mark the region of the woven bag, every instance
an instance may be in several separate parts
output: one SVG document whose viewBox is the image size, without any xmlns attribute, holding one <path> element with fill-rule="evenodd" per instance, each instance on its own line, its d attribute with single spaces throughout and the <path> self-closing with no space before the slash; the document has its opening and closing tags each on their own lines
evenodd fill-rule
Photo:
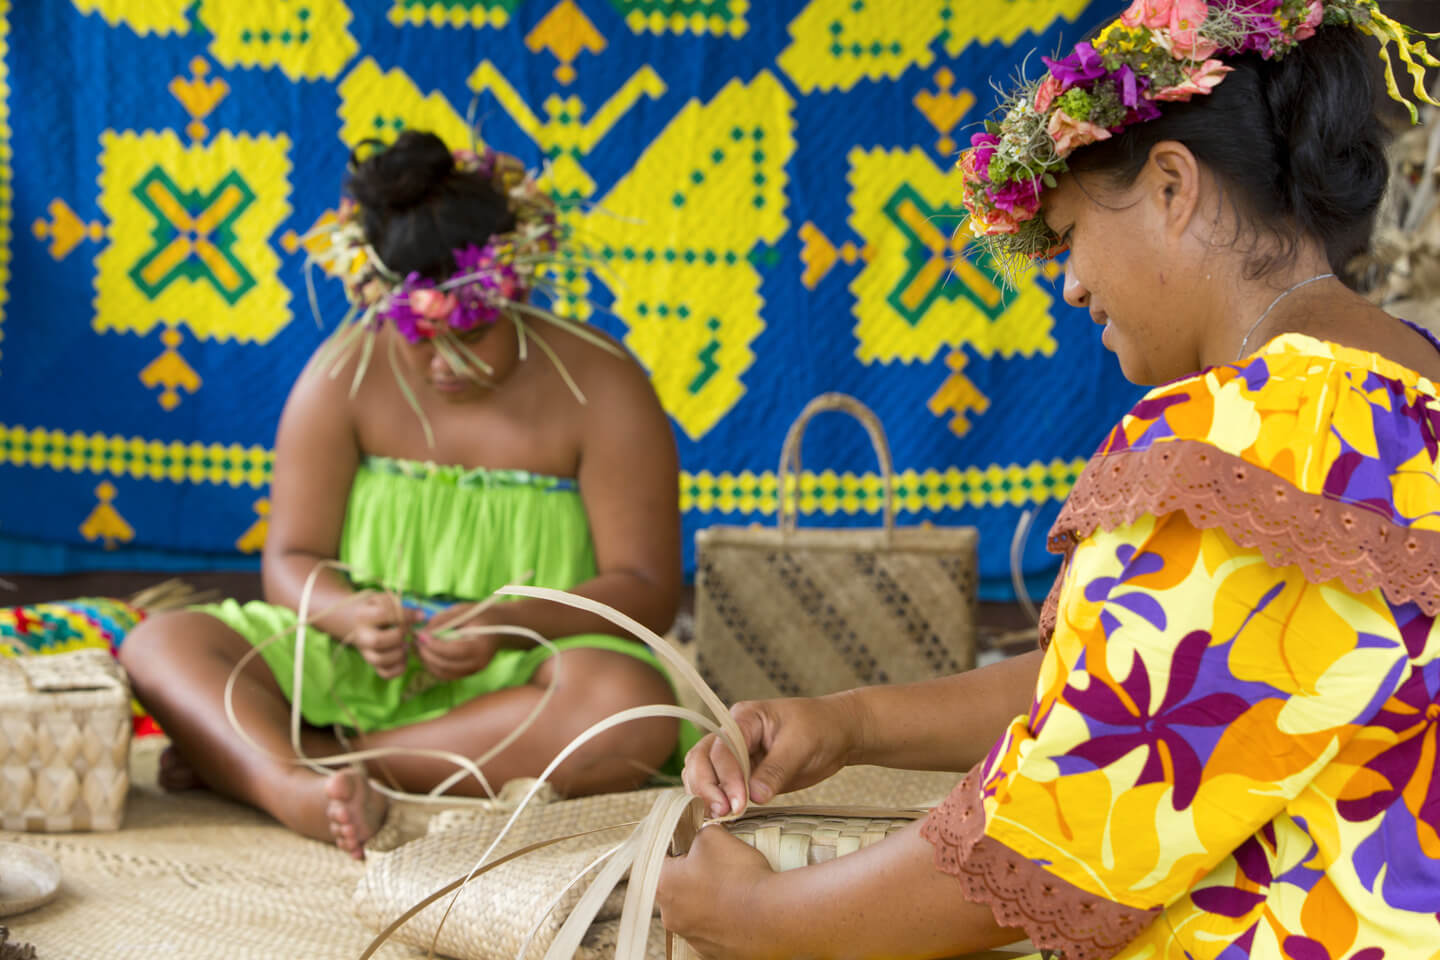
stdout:
<svg viewBox="0 0 1440 960">
<path fill-rule="evenodd" d="M 107 650 L 86 649 L 47 656 L 0 657 L 0 828 L 12 831 L 58 832 L 119 829 L 129 780 L 127 761 L 132 727 L 128 684 L 123 672 Z"/>
<path fill-rule="evenodd" d="M 780 457 L 777 527 L 714 526 L 696 533 L 696 657 L 703 677 L 726 702 L 784 696 L 813 696 L 869 684 L 907 682 L 955 673 L 974 666 L 978 535 L 973 527 L 897 526 L 894 519 L 891 459 L 883 428 L 873 412 L 848 394 L 828 393 L 813 399 L 788 430 Z M 878 459 L 884 486 L 883 526 L 879 528 L 798 529 L 789 497 L 799 495 L 800 452 L 806 426 L 817 413 L 834 410 L 850 414 L 866 428 Z"/>
</svg>

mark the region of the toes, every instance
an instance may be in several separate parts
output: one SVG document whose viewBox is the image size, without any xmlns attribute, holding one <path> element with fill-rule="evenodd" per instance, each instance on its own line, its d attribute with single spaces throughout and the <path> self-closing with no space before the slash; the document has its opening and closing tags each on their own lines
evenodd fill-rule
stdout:
<svg viewBox="0 0 1440 960">
<path fill-rule="evenodd" d="M 325 794 L 334 801 L 345 802 L 350 800 L 354 792 L 353 776 L 347 771 L 342 771 L 329 777 L 325 785 Z"/>
<path fill-rule="evenodd" d="M 351 810 L 347 804 L 338 800 L 332 800 L 327 806 L 326 814 L 332 825 L 342 826 L 349 825 L 351 818 Z"/>
</svg>

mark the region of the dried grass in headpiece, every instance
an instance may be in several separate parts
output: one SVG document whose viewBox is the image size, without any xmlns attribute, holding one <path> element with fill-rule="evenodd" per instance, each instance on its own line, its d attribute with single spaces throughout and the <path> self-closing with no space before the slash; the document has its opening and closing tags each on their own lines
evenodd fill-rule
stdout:
<svg viewBox="0 0 1440 960">
<path fill-rule="evenodd" d="M 350 389 L 353 395 L 372 361 L 376 338 L 387 323 L 410 343 L 430 341 L 456 374 L 485 385 L 495 371 L 469 349 L 462 337 L 476 328 L 509 321 L 517 331 L 520 359 L 526 359 L 530 340 L 548 356 L 579 403 L 587 400 L 550 345 L 535 328 L 534 321 L 544 321 L 617 355 L 618 348 L 583 325 L 531 300 L 536 292 L 549 296 L 556 291 L 545 275 L 552 268 L 585 266 L 585 259 L 560 220 L 558 206 L 517 158 L 487 148 L 454 152 L 456 170 L 488 181 L 506 202 L 516 222 L 513 230 L 452 251 L 456 272 L 438 281 L 415 272 L 402 276 L 384 264 L 364 229 L 361 206 L 349 197 L 342 201 L 336 219 L 305 238 L 322 242 L 307 259 L 307 269 L 314 264 L 343 283 L 349 309 L 318 358 L 317 369 L 334 378 L 359 351 Z M 392 338 L 387 357 L 400 389 L 421 422 L 432 446 L 433 435 L 415 394 L 402 373 Z M 313 311 L 320 317 L 312 285 L 310 292 Z"/>
<path fill-rule="evenodd" d="M 1414 82 L 1414 99 L 1439 106 L 1425 90 L 1426 69 L 1440 66 L 1422 41 L 1440 36 L 1417 32 L 1382 14 L 1375 0 L 1134 0 L 1124 14 L 1063 59 L 1044 58 L 1049 71 L 1039 81 L 1025 81 L 998 106 L 999 120 L 988 122 L 959 159 L 971 232 L 1011 279 L 1033 262 L 1063 254 L 1066 244 L 1048 228 L 1040 214 L 1042 196 L 1068 168 L 1067 159 L 1075 151 L 1162 115 L 1162 104 L 1208 94 L 1234 69 L 1223 60 L 1255 52 L 1268 60 L 1282 57 L 1323 28 L 1353 28 L 1379 40 L 1388 93 L 1417 118 L 1416 106 L 1397 87 L 1391 45 Z"/>
</svg>

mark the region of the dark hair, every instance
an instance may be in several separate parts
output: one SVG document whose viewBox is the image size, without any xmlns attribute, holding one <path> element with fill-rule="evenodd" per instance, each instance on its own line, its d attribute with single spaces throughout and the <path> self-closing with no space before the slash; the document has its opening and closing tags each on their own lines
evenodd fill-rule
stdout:
<svg viewBox="0 0 1440 960">
<path fill-rule="evenodd" d="M 1255 241 L 1249 275 L 1256 278 L 1293 263 L 1301 238 L 1312 237 L 1323 245 L 1333 270 L 1343 276 L 1348 262 L 1367 247 L 1387 185 L 1386 130 L 1376 114 L 1374 69 L 1361 36 L 1349 27 L 1324 28 L 1279 59 L 1267 61 L 1255 53 L 1224 60 L 1235 69 L 1214 90 L 1187 103 L 1165 103 L 1161 118 L 1133 126 L 1114 138 L 1079 150 L 1070 159 L 1071 171 L 1104 173 L 1123 187 L 1135 182 L 1156 143 L 1168 140 L 1184 143 L 1217 177 L 1238 218 L 1240 232 L 1252 234 Z"/>
<path fill-rule="evenodd" d="M 361 149 L 377 141 L 365 141 L 352 154 L 346 189 L 361 206 L 365 233 L 386 267 L 402 275 L 414 272 L 439 280 L 457 269 L 452 251 L 471 244 L 484 245 L 492 235 L 513 231 L 516 222 L 505 197 L 486 178 L 457 169 L 451 150 L 434 133 L 406 130 L 390 145 L 360 158 Z"/>
</svg>

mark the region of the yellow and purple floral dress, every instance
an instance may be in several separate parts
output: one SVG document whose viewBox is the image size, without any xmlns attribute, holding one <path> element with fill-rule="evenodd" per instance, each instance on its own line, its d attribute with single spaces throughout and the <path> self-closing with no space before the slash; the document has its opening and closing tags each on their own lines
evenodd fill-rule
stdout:
<svg viewBox="0 0 1440 960">
<path fill-rule="evenodd" d="M 1435 383 L 1373 354 L 1288 333 L 1246 359 L 1154 389 L 1110 434 L 1082 476 L 1051 534 L 1051 547 L 1067 557 L 1041 626 L 1049 641 L 1032 706 L 924 824 L 939 868 L 958 877 L 966 894 L 1069 960 L 1116 957 L 1164 960 L 1433 960 L 1440 957 L 1440 630 L 1440 401 Z"/>
</svg>

